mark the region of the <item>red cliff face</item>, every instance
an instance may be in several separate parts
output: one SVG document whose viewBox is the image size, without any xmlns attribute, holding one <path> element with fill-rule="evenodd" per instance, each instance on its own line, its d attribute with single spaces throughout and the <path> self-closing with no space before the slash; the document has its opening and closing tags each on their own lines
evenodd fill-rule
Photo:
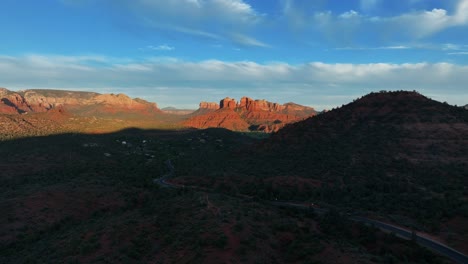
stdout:
<svg viewBox="0 0 468 264">
<path fill-rule="evenodd" d="M 247 110 L 251 108 L 253 103 L 254 103 L 254 100 L 248 97 L 242 97 L 240 101 L 237 106 L 239 108 L 245 110 Z"/>
<path fill-rule="evenodd" d="M 31 107 L 21 95 L 17 93 L 9 91 L 1 87 L 0 92 L 0 113 L 9 114 L 13 114 L 24 113 L 32 111 Z"/>
<path fill-rule="evenodd" d="M 192 117 L 184 122 L 186 126 L 198 128 L 219 127 L 235 130 L 247 131 L 250 130 L 267 132 L 268 133 L 277 131 L 288 123 L 296 122 L 317 114 L 313 108 L 290 103 L 283 105 L 277 103 L 273 103 L 265 100 L 255 100 L 248 97 L 242 97 L 239 102 L 232 98 L 226 97 L 220 101 L 219 111 L 207 113 L 202 111 L 198 111 L 199 114 Z M 204 101 L 200 105 L 200 110 L 207 109 L 212 109 Z"/>
<path fill-rule="evenodd" d="M 250 111 L 264 111 L 279 112 L 283 110 L 284 110 L 284 106 L 280 104 L 276 103 L 269 102 L 265 100 L 255 100 L 252 104 L 249 110 Z"/>
<path fill-rule="evenodd" d="M 223 109 L 223 108 L 234 109 L 236 108 L 237 104 L 236 100 L 228 97 L 226 97 L 220 101 L 220 108 Z"/>
</svg>

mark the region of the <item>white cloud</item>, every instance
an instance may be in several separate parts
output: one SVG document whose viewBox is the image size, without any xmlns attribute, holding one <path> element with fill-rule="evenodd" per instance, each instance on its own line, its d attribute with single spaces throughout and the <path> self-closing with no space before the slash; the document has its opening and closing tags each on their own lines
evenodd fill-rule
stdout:
<svg viewBox="0 0 468 264">
<path fill-rule="evenodd" d="M 133 96 L 141 96 L 145 98 L 152 98 L 159 103 L 177 105 L 178 94 L 182 93 L 188 96 L 188 90 L 193 98 L 194 107 L 200 100 L 207 100 L 213 97 L 236 96 L 246 95 L 273 100 L 294 101 L 298 103 L 313 105 L 324 104 L 321 100 L 322 96 L 339 94 L 350 98 L 377 90 L 418 90 L 424 93 L 437 94 L 436 99 L 456 104 L 466 104 L 468 100 L 468 93 L 465 88 L 468 81 L 468 66 L 446 63 L 409 63 L 401 64 L 379 63 L 357 64 L 341 63 L 333 64 L 318 62 L 299 64 L 291 64 L 278 62 L 262 64 L 250 61 L 227 62 L 218 60 L 211 60 L 196 62 L 164 57 L 149 58 L 142 61 L 132 61 L 127 59 L 86 56 L 59 56 L 27 55 L 18 57 L 0 56 L 0 74 L 2 78 L 0 86 L 16 89 L 60 87 L 70 89 L 83 89 L 101 91 L 110 87 L 114 90 L 122 91 Z M 164 95 L 164 102 L 158 99 L 158 95 Z M 211 91 L 211 95 L 202 92 L 207 89 Z M 139 88 L 139 93 L 135 95 L 134 88 Z M 336 105 L 347 101 L 336 101 Z M 164 86 L 166 90 L 156 89 Z M 452 95 L 451 101 L 446 99 Z"/>
<path fill-rule="evenodd" d="M 349 47 L 339 48 L 335 48 L 335 50 L 364 50 L 362 51 L 369 50 L 400 50 L 411 49 L 414 47 L 403 45 L 397 45 L 393 46 L 389 46 L 373 47 Z"/>
<path fill-rule="evenodd" d="M 161 51 L 171 51 L 175 49 L 175 48 L 166 44 L 162 44 L 164 45 L 154 46 L 151 45 L 146 47 L 147 49 Z"/>
<path fill-rule="evenodd" d="M 347 47 L 335 48 L 335 50 L 363 50 L 361 51 L 370 50 L 399 50 L 418 49 L 422 50 L 441 51 L 461 51 L 468 50 L 468 45 L 464 45 L 449 43 L 438 44 L 426 43 L 412 43 L 414 44 L 402 45 L 395 45 L 375 47 L 362 47 L 358 46 L 354 47 Z"/>
<path fill-rule="evenodd" d="M 455 26 L 453 17 L 447 15 L 447 11 L 443 9 L 434 9 L 430 11 L 417 12 L 405 14 L 399 16 L 388 18 L 382 18 L 379 22 L 393 26 L 396 28 L 403 29 L 407 34 L 411 34 L 417 38 L 422 38 L 431 35 L 449 27 Z"/>
<path fill-rule="evenodd" d="M 466 52 L 456 52 L 446 53 L 449 55 L 468 55 L 468 51 L 464 51 Z"/>
<path fill-rule="evenodd" d="M 285 0 L 283 3 L 283 15 L 294 29 L 309 30 L 314 29 L 320 32 L 330 39 L 340 43 L 352 42 L 352 39 L 356 39 L 359 34 L 364 34 L 377 39 L 382 38 L 388 39 L 407 40 L 423 39 L 450 28 L 462 26 L 468 26 L 468 0 L 458 0 L 452 13 L 442 8 L 435 8 L 431 10 L 427 10 L 413 11 L 393 16 L 370 16 L 359 13 L 353 9 L 340 14 L 335 14 L 330 11 L 326 11 L 313 9 L 305 10 L 295 0 Z M 374 7 L 379 4 L 379 0 L 363 0 L 360 2 L 362 10 L 367 10 Z"/>
<path fill-rule="evenodd" d="M 453 24 L 464 25 L 468 23 L 468 0 L 461 0 L 458 5 L 454 16 L 453 19 Z"/>
<path fill-rule="evenodd" d="M 140 21 L 142 26 L 148 26 L 159 31 L 176 32 L 206 39 L 230 41 L 242 45 L 248 45 L 260 47 L 266 47 L 267 45 L 246 34 L 263 19 L 263 15 L 258 13 L 254 8 L 243 0 L 171 0 L 165 1 L 143 0 L 122 0 L 113 5 L 123 6 L 134 14 L 134 18 Z"/>
<path fill-rule="evenodd" d="M 241 34 L 232 34 L 231 36 L 233 40 L 237 43 L 241 45 L 248 46 L 266 47 L 270 47 L 270 45 L 269 45 L 249 36 Z"/>
<path fill-rule="evenodd" d="M 353 10 L 349 10 L 351 11 L 348 11 L 338 16 L 341 18 L 348 19 L 356 17 L 359 17 L 360 16 L 359 13 Z"/>
<path fill-rule="evenodd" d="M 396 46 L 390 46 L 380 47 L 377 49 L 388 49 L 392 50 L 399 49 L 397 50 L 406 49 L 411 49 L 411 47 L 403 45 L 400 45 Z"/>
<path fill-rule="evenodd" d="M 218 23 L 235 25 L 242 24 L 249 24 L 257 22 L 260 16 L 250 5 L 241 0 L 200 0 L 196 1 L 190 0 L 150 1 L 152 0 L 132 0 L 132 5 L 140 12 L 142 12 L 141 8 L 145 8 L 143 13 L 156 20 L 160 17 L 165 17 L 168 19 L 185 20 L 194 22 L 203 21 L 213 21 Z"/>
<path fill-rule="evenodd" d="M 429 11 L 418 11 L 387 18 L 380 18 L 374 19 L 375 22 L 380 23 L 404 30 L 406 34 L 408 34 L 417 38 L 423 38 L 434 34 L 449 28 L 459 26 L 468 26 L 468 0 L 459 0 L 457 5 L 455 6 L 455 10 L 453 15 L 448 14 L 447 10 L 439 8 L 435 8 Z"/>
</svg>

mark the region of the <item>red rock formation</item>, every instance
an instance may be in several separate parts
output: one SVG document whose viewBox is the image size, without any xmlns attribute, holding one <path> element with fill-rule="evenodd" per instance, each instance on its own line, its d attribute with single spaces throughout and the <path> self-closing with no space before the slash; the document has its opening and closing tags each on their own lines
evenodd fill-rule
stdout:
<svg viewBox="0 0 468 264">
<path fill-rule="evenodd" d="M 23 97 L 29 104 L 34 112 L 45 112 L 55 107 L 60 105 L 65 106 L 80 106 L 87 105 L 91 104 L 90 99 L 94 96 L 98 95 L 97 93 L 77 92 L 68 91 L 46 90 L 28 90 L 21 92 Z"/>
<path fill-rule="evenodd" d="M 24 113 L 28 112 L 32 110 L 28 103 L 26 101 L 20 94 L 13 92 L 7 90 L 1 87 L 0 92 L 0 113 L 13 114 Z"/>
<path fill-rule="evenodd" d="M 237 107 L 243 110 L 250 111 L 265 111 L 278 112 L 282 111 L 286 109 L 286 105 L 282 105 L 277 103 L 273 103 L 265 100 L 254 100 L 248 97 L 242 97 Z"/>
<path fill-rule="evenodd" d="M 220 102 L 220 109 L 215 114 L 202 111 L 205 107 L 206 103 L 202 102 L 198 111 L 194 113 L 194 116 L 185 121 L 185 125 L 198 128 L 215 127 L 221 127 L 231 129 L 234 127 L 231 123 L 239 124 L 241 119 L 245 124 L 235 126 L 244 130 L 253 130 L 266 132 L 268 133 L 277 131 L 288 123 L 296 122 L 308 117 L 316 114 L 315 109 L 291 103 L 283 105 L 276 103 L 269 102 L 265 100 L 255 100 L 248 97 L 242 97 L 238 103 L 232 98 L 227 97 Z M 231 110 L 227 112 L 222 110 Z M 231 118 L 232 120 L 228 122 Z M 223 122 L 218 121 L 223 120 Z"/>
<path fill-rule="evenodd" d="M 216 111 L 207 113 L 202 115 L 195 116 L 187 120 L 184 124 L 189 127 L 200 128 L 202 129 L 207 128 L 218 128 L 220 127 L 232 130 L 239 131 L 247 131 L 250 126 L 245 120 L 243 120 L 239 114 L 232 110 L 227 108 L 223 108 Z"/>
<path fill-rule="evenodd" d="M 242 97 L 238 105 L 236 106 L 239 108 L 243 110 L 249 110 L 247 109 L 251 108 L 252 103 L 253 105 L 254 100 L 248 97 Z"/>
<path fill-rule="evenodd" d="M 137 98 L 133 99 L 124 94 L 101 94 L 91 99 L 94 104 L 101 104 L 105 106 L 109 110 L 112 112 L 131 111 L 150 111 L 154 110 L 158 111 L 157 105 L 154 103 L 150 103 L 144 100 Z"/>
<path fill-rule="evenodd" d="M 214 102 L 202 102 L 199 104 L 199 108 L 202 109 L 218 110 L 220 107 L 218 103 Z"/>
<path fill-rule="evenodd" d="M 237 107 L 237 104 L 236 100 L 228 97 L 226 97 L 220 101 L 220 108 L 223 109 L 223 108 L 234 109 Z"/>
<path fill-rule="evenodd" d="M 144 113 L 144 114 L 160 112 L 155 103 L 150 103 L 139 98 L 133 99 L 123 94 L 101 94 L 89 92 L 79 92 L 56 90 L 29 90 L 17 92 L 12 92 L 2 88 L 0 91 L 0 113 L 8 113 L 43 112 L 47 112 L 56 107 L 64 107 L 69 110 L 86 113 L 93 112 L 105 112 L 112 113 L 126 111 Z"/>
</svg>

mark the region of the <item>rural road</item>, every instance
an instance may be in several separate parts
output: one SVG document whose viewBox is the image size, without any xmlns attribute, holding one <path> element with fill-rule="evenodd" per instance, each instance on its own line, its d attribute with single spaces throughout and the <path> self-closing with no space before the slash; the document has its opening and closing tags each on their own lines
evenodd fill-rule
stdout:
<svg viewBox="0 0 468 264">
<path fill-rule="evenodd" d="M 391 232 L 402 238 L 410 240 L 414 238 L 416 243 L 432 250 L 460 264 L 468 264 L 468 256 L 452 248 L 431 239 L 421 236 L 416 233 L 415 234 L 403 228 L 368 218 L 357 216 L 350 216 L 351 220 L 367 224 L 380 229 L 384 231 Z M 313 211 L 321 215 L 329 211 L 327 209 L 314 207 L 310 205 L 290 202 L 272 201 L 271 204 L 275 206 L 294 208 L 304 210 L 315 210 Z M 166 182 L 166 179 L 172 177 L 174 174 L 174 167 L 169 159 L 165 162 L 170 172 L 153 181 L 163 187 L 170 188 L 181 188 L 182 186 Z"/>
<path fill-rule="evenodd" d="M 420 245 L 433 250 L 440 254 L 445 256 L 458 263 L 464 264 L 468 264 L 468 257 L 462 253 L 454 249 L 434 240 L 422 236 L 415 233 L 414 237 L 416 242 Z M 405 229 L 400 227 L 375 220 L 363 217 L 357 216 L 351 216 L 350 219 L 351 220 L 364 223 L 380 229 L 384 231 L 391 232 L 400 237 L 409 240 L 413 239 L 413 235 L 411 231 Z M 275 201 L 270 203 L 276 206 L 285 207 L 295 208 L 305 210 L 311 210 L 313 209 L 315 213 L 322 214 L 328 212 L 328 209 L 313 207 L 309 205 L 290 202 L 279 202 Z"/>
<path fill-rule="evenodd" d="M 468 257 L 462 253 L 456 250 L 438 242 L 434 240 L 421 236 L 416 233 L 415 236 L 415 242 L 422 246 L 426 247 L 435 251 L 445 256 L 458 263 L 467 264 L 468 262 Z M 392 225 L 378 221 L 358 216 L 353 216 L 355 217 L 351 217 L 351 220 L 365 223 L 373 226 L 382 230 L 388 231 L 392 232 L 401 237 L 411 240 L 413 235 L 411 231 Z"/>
<path fill-rule="evenodd" d="M 159 178 L 154 179 L 153 182 L 156 183 L 162 187 L 169 188 L 179 188 L 180 186 L 174 184 L 168 183 L 165 180 L 168 178 L 172 177 L 174 174 L 174 167 L 172 164 L 171 160 L 166 160 L 166 162 L 165 163 L 169 171 L 168 173 Z"/>
</svg>

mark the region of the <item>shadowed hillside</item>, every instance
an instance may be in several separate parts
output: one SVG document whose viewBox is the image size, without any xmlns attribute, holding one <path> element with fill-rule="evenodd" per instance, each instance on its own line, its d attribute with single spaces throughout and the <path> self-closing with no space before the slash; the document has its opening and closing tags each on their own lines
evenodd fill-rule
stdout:
<svg viewBox="0 0 468 264">
<path fill-rule="evenodd" d="M 432 100 L 416 92 L 382 92 L 369 94 L 342 107 L 288 126 L 261 142 L 237 152 L 220 173 L 218 168 L 211 168 L 213 178 L 207 181 L 194 177 L 181 178 L 180 182 L 207 186 L 215 184 L 231 192 L 238 192 L 270 199 L 310 201 L 334 205 L 346 209 L 357 210 L 420 230 L 426 230 L 447 238 L 455 245 L 466 246 L 467 232 L 462 225 L 468 221 L 467 191 L 468 181 L 468 112 L 464 108 L 452 106 Z"/>
<path fill-rule="evenodd" d="M 319 263 L 369 263 L 389 261 L 416 263 L 422 260 L 428 263 L 449 263 L 443 259 L 409 241 L 403 241 L 393 236 L 350 221 L 336 213 L 318 216 L 311 213 L 273 207 L 269 203 L 246 197 L 226 195 L 215 190 L 197 191 L 189 188 L 176 190 L 159 187 L 153 180 L 168 173 L 166 162 L 171 159 L 177 174 L 195 169 L 183 165 L 186 158 L 213 163 L 228 160 L 230 153 L 258 141 L 250 137 L 220 129 L 172 131 L 131 129 L 117 133 L 97 135 L 71 134 L 20 139 L 0 142 L 0 211 L 0 263 L 52 262 L 91 263 L 127 263 L 131 262 L 152 263 L 156 260 L 165 263 L 303 263 L 310 260 Z"/>
</svg>

